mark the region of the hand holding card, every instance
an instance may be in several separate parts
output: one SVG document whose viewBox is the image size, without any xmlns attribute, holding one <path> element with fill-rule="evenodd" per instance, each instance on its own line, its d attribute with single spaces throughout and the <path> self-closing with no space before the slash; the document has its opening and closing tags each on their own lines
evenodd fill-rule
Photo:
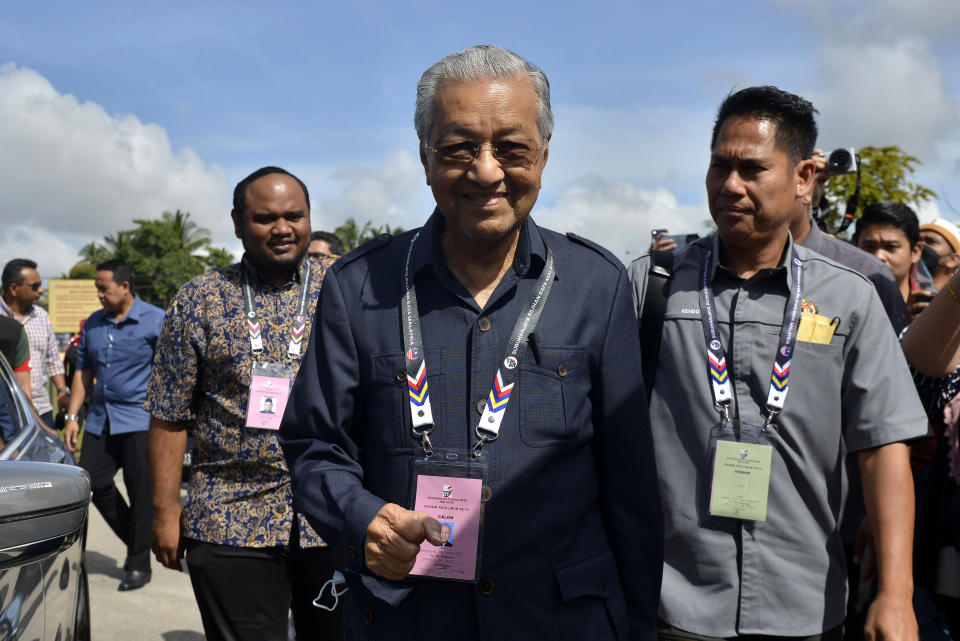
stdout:
<svg viewBox="0 0 960 641">
<path fill-rule="evenodd" d="M 435 546 L 442 545 L 441 527 L 438 521 L 424 513 L 407 510 L 393 503 L 387 503 L 378 512 L 367 528 L 364 546 L 366 567 L 376 574 L 391 580 L 399 580 L 405 577 L 414 566 L 421 542 L 426 540 Z"/>
</svg>

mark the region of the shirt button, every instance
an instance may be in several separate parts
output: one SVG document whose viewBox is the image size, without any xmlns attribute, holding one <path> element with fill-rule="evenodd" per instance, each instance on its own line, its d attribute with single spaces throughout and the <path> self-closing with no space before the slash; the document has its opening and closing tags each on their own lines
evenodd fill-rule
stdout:
<svg viewBox="0 0 960 641">
<path fill-rule="evenodd" d="M 407 378 L 407 373 L 405 369 L 399 369 L 396 374 L 396 380 L 399 385 L 405 382 Z"/>
<path fill-rule="evenodd" d="M 486 400 L 481 400 L 476 403 L 476 410 L 479 415 L 482 415 L 486 406 Z"/>
<path fill-rule="evenodd" d="M 362 619 L 365 624 L 369 625 L 373 623 L 374 619 L 374 614 L 371 608 L 368 607 L 363 610 L 362 615 Z"/>
<path fill-rule="evenodd" d="M 489 596 L 494 592 L 495 586 L 495 582 L 490 578 L 485 578 L 480 582 L 479 589 L 481 594 Z"/>
<path fill-rule="evenodd" d="M 351 544 L 348 548 L 348 552 L 351 558 L 356 558 L 357 556 L 357 550 L 356 546 L 352 545 Z"/>
<path fill-rule="evenodd" d="M 486 485 L 481 486 L 481 493 L 480 497 L 482 502 L 488 502 L 492 497 L 492 489 Z"/>
<path fill-rule="evenodd" d="M 566 376 L 568 372 L 567 368 L 564 364 L 560 364 L 557 368 L 557 374 L 562 377 Z"/>
<path fill-rule="evenodd" d="M 479 328 L 483 333 L 489 330 L 491 326 L 491 323 L 488 317 L 481 317 L 477 323 Z"/>
</svg>

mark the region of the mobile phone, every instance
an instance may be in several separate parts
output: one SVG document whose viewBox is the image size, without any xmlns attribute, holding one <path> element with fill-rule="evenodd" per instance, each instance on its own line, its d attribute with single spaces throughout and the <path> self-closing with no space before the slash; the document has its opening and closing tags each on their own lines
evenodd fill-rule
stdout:
<svg viewBox="0 0 960 641">
<path fill-rule="evenodd" d="M 699 238 L 699 234 L 695 233 L 688 233 L 686 234 L 679 234 L 669 235 L 668 237 L 673 240 L 677 248 L 678 249 L 691 243 Z"/>
<path fill-rule="evenodd" d="M 655 240 L 662 234 L 668 234 L 668 230 L 664 228 L 660 228 L 662 229 L 653 229 L 651 232 L 651 237 L 654 241 Z"/>
</svg>

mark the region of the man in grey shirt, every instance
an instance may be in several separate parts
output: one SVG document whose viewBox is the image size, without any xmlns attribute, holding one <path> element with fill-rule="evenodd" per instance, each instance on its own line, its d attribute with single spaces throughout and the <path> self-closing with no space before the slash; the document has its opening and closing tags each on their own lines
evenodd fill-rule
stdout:
<svg viewBox="0 0 960 641">
<path fill-rule="evenodd" d="M 896 337 L 872 284 L 862 275 L 794 243 L 788 231 L 792 210 L 812 191 L 815 169 L 811 155 L 816 136 L 815 110 L 806 100 L 772 87 L 754 87 L 729 95 L 721 106 L 714 129 L 706 182 L 708 202 L 719 232 L 675 252 L 673 275 L 669 282 L 659 355 L 653 383 L 650 408 L 665 524 L 665 555 L 659 631 L 661 638 L 712 638 L 748 635 L 841 638 L 847 580 L 838 526 L 842 497 L 842 455 L 845 450 L 858 452 L 868 513 L 873 525 L 879 573 L 879 592 L 866 621 L 867 638 L 915 641 L 918 630 L 911 606 L 913 497 L 907 447 L 902 441 L 926 434 L 927 424 Z M 650 263 L 645 256 L 630 266 L 638 314 L 642 316 Z M 766 450 L 770 464 L 755 457 Z"/>
</svg>

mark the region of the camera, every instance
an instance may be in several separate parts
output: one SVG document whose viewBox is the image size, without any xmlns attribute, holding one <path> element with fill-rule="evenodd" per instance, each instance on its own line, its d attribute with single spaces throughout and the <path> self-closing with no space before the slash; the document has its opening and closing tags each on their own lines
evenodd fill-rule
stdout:
<svg viewBox="0 0 960 641">
<path fill-rule="evenodd" d="M 827 171 L 830 176 L 834 176 L 855 173 L 857 172 L 857 165 L 858 161 L 855 148 L 839 148 L 832 151 L 827 158 Z"/>
</svg>

